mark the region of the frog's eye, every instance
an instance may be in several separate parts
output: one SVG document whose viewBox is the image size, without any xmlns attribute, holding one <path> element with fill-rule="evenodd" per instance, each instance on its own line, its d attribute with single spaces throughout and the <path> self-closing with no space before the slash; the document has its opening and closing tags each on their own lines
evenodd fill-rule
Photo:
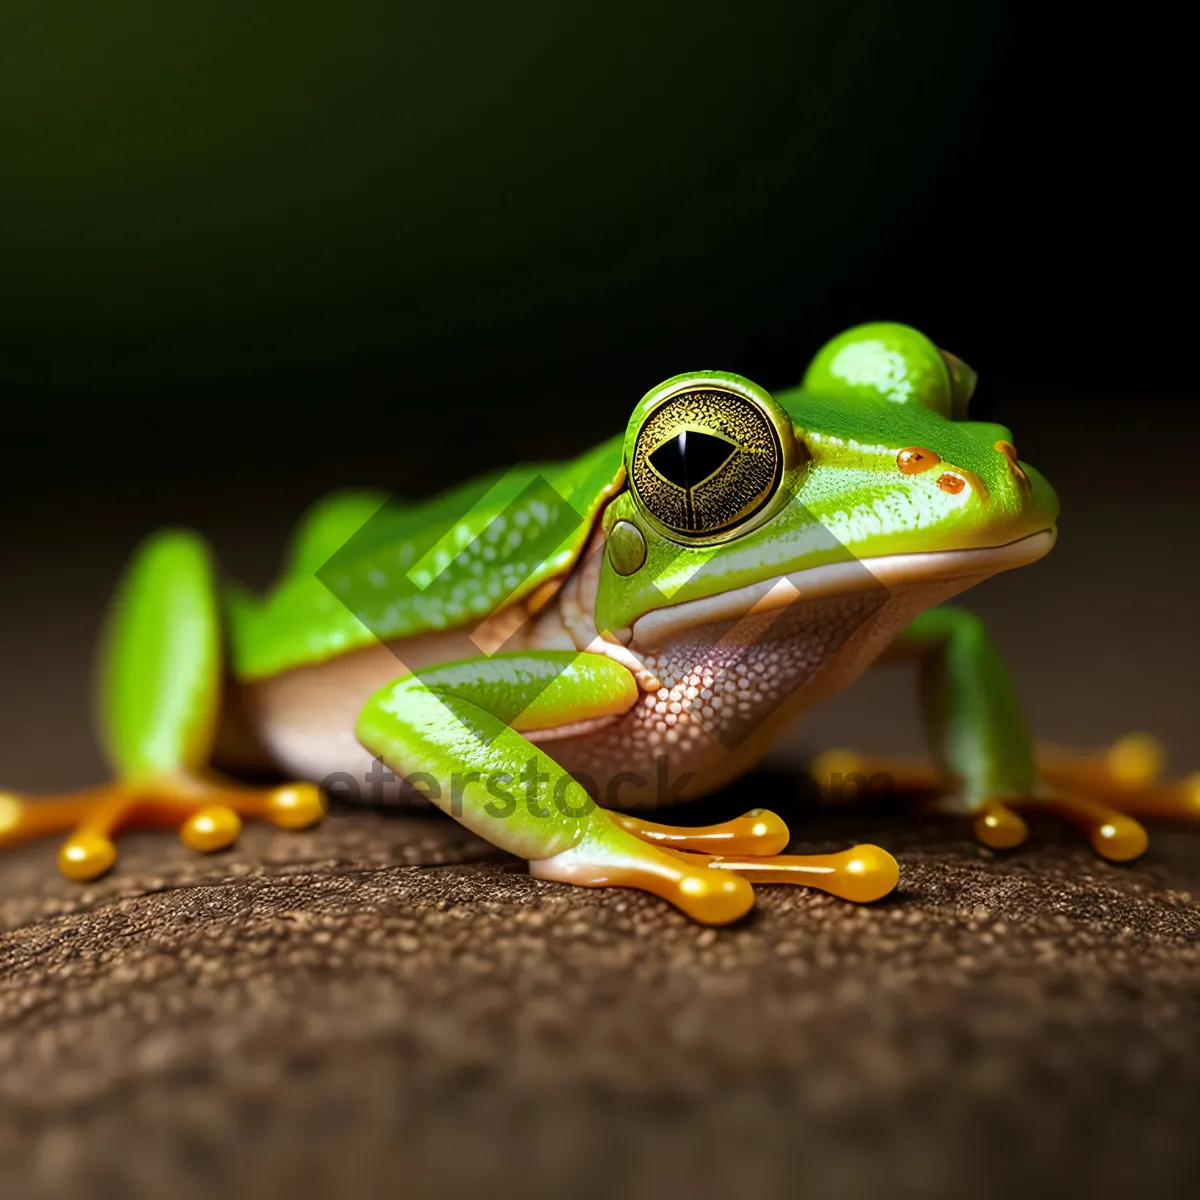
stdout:
<svg viewBox="0 0 1200 1200">
<path fill-rule="evenodd" d="M 714 542 L 737 534 L 758 523 L 779 490 L 785 470 L 785 447 L 791 447 L 791 422 L 765 392 L 736 377 L 683 377 L 650 394 L 634 417 L 641 420 L 627 464 L 631 490 L 640 507 L 661 532 L 679 542 Z"/>
</svg>

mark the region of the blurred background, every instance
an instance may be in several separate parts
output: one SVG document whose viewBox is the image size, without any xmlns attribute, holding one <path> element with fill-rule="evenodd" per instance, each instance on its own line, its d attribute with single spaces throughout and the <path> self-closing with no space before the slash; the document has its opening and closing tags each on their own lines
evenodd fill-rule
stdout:
<svg viewBox="0 0 1200 1200">
<path fill-rule="evenodd" d="M 4 480 L 0 767 L 5 785 L 43 790 L 96 778 L 85 679 L 102 602 L 131 544 L 155 523 L 178 520 L 206 530 L 233 575 L 267 583 L 290 520 L 328 486 L 366 482 L 417 496 L 498 462 L 574 452 L 623 426 L 633 402 L 656 380 L 693 367 L 736 370 L 773 389 L 795 384 L 819 343 L 850 323 L 888 318 L 916 324 L 981 371 L 976 414 L 1009 424 L 1023 456 L 1046 472 L 1063 499 L 1062 542 L 1047 563 L 991 582 L 969 601 L 992 620 L 1043 736 L 1088 744 L 1146 725 L 1165 736 L 1182 765 L 1195 766 L 1196 637 L 1193 225 L 1184 177 L 1192 151 L 1171 31 L 1134 16 L 1081 22 L 1015 3 L 714 3 L 610 5 L 254 4 L 9 0 L 0 11 L 0 435 Z M 802 734 L 802 747 L 834 738 L 896 749 L 915 740 L 907 678 L 867 684 Z"/>
<path fill-rule="evenodd" d="M 776 390 L 794 384 L 823 340 L 850 324 L 880 318 L 914 323 L 981 372 L 974 413 L 1003 422 L 1062 497 L 1061 541 L 1045 562 L 993 579 L 964 598 L 989 621 L 1042 738 L 1093 745 L 1143 727 L 1165 738 L 1177 769 L 1200 769 L 1197 737 L 1196 339 L 1194 42 L 1145 5 L 1087 9 L 997 0 L 759 0 L 570 4 L 2 0 L 0 41 L 0 787 L 46 792 L 104 778 L 89 726 L 91 648 L 108 592 L 135 541 L 164 521 L 203 529 L 232 576 L 266 585 L 292 520 L 330 486 L 371 483 L 414 497 L 507 461 L 573 453 L 618 430 L 645 389 L 680 371 L 722 367 Z M 85 889 L 57 875 L 45 842 L 0 855 L 0 1161 L 0 1193 L 30 1197 L 379 1195 L 374 1176 L 413 1195 L 822 1195 L 852 1198 L 1168 1195 L 1196 1176 L 1195 1099 L 1200 1081 L 1200 834 L 1156 829 L 1144 859 L 1116 868 L 1050 822 L 1017 852 L 994 856 L 956 826 L 883 810 L 797 822 L 804 850 L 880 840 L 903 862 L 902 889 L 883 904 L 857 909 L 803 889 L 765 888 L 753 917 L 726 932 L 699 929 L 656 900 L 539 884 L 443 819 L 364 814 L 300 836 L 253 824 L 228 854 L 199 859 L 162 831 L 125 837 L 117 871 Z M 713 800 L 722 815 L 789 801 L 803 756 L 830 743 L 897 752 L 920 746 L 911 670 L 875 671 L 800 729 L 777 763 Z"/>
</svg>

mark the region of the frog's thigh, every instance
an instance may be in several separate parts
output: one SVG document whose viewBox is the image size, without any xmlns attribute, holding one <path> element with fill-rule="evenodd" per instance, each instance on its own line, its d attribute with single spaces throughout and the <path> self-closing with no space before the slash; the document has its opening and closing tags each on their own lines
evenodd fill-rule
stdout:
<svg viewBox="0 0 1200 1200">
<path fill-rule="evenodd" d="M 638 887 L 659 894 L 700 920 L 721 924 L 742 915 L 753 903 L 753 888 L 736 874 L 707 868 L 704 859 L 694 863 L 644 841 L 595 804 L 580 784 L 522 732 L 627 712 L 637 699 L 637 684 L 625 667 L 601 655 L 543 651 L 495 655 L 422 671 L 388 685 L 369 700 L 358 719 L 356 734 L 367 748 L 452 817 L 493 844 L 530 861 L 532 873 L 540 877 L 582 884 Z"/>
</svg>

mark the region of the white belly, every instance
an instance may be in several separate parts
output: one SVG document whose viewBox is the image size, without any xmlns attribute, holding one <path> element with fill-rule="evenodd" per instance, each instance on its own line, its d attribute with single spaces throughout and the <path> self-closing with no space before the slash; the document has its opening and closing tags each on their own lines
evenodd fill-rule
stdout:
<svg viewBox="0 0 1200 1200">
<path fill-rule="evenodd" d="M 966 579 L 796 601 L 784 608 L 691 630 L 646 656 L 646 663 L 663 682 L 665 694 L 642 693 L 628 713 L 582 731 L 548 729 L 529 736 L 609 807 L 655 807 L 705 794 L 755 765 L 786 725 L 827 695 L 851 682 L 877 657 L 915 614 L 976 582 Z M 391 647 L 382 645 L 240 688 L 235 704 L 261 753 L 289 776 L 321 782 L 335 798 L 382 805 L 426 803 L 358 744 L 353 731 L 361 706 L 374 691 L 409 671 L 479 653 L 464 632 L 423 636 Z"/>
</svg>

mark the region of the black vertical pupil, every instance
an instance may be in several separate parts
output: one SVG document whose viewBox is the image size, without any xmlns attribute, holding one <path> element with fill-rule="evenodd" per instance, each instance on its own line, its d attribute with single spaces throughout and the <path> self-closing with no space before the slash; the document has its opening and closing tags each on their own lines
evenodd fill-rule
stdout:
<svg viewBox="0 0 1200 1200">
<path fill-rule="evenodd" d="M 682 430 L 677 436 L 664 443 L 649 455 L 649 462 L 661 476 L 683 489 L 694 487 L 715 473 L 735 452 L 736 448 L 724 439 L 696 430 Z"/>
</svg>

